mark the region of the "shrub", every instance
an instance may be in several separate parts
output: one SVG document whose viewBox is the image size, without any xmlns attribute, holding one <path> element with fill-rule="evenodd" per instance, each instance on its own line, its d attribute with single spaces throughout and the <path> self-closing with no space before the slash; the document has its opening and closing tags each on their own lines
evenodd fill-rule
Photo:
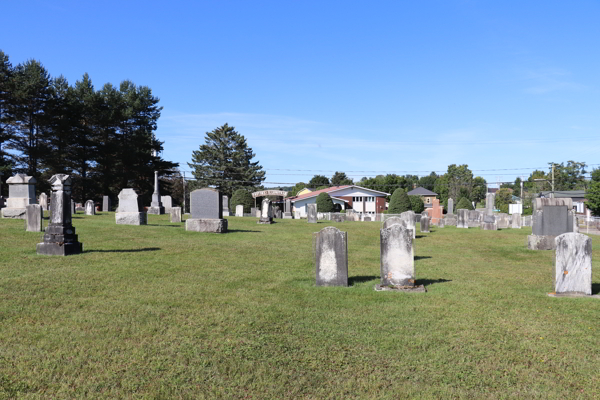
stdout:
<svg viewBox="0 0 600 400">
<path fill-rule="evenodd" d="M 411 195 L 409 197 L 411 204 L 411 208 L 415 213 L 419 214 L 424 211 L 425 207 L 424 203 L 421 197 L 417 195 Z"/>
<path fill-rule="evenodd" d="M 473 209 L 472 205 L 470 201 L 467 197 L 462 197 L 459 201 L 456 207 L 457 211 L 458 209 L 462 209 L 473 210 Z"/>
<path fill-rule="evenodd" d="M 333 212 L 335 208 L 332 200 L 329 194 L 327 193 L 320 193 L 317 197 L 316 201 L 317 207 L 317 211 L 320 212 Z"/>
<path fill-rule="evenodd" d="M 230 208 L 235 212 L 236 206 L 242 204 L 244 207 L 244 213 L 250 213 L 251 209 L 254 204 L 254 200 L 251 194 L 248 190 L 244 189 L 237 189 L 234 193 L 230 201 Z"/>
<path fill-rule="evenodd" d="M 401 188 L 399 188 L 394 191 L 390 200 L 388 211 L 391 214 L 398 214 L 407 211 L 411 210 L 411 202 L 405 190 Z"/>
</svg>

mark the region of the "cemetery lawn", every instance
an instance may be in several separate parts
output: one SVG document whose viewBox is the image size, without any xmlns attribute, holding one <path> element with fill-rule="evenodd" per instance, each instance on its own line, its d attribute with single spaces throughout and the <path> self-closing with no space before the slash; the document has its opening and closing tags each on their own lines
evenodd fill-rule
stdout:
<svg viewBox="0 0 600 400">
<path fill-rule="evenodd" d="M 432 233 L 416 235 L 416 282 L 426 285 L 428 293 L 375 292 L 372 287 L 379 282 L 379 222 L 307 224 L 305 220 L 278 220 L 274 225 L 258 225 L 255 218 L 229 218 L 229 234 L 186 233 L 182 224 L 171 224 L 167 216 L 148 215 L 149 226 L 116 226 L 113 212 L 94 216 L 75 215 L 73 221 L 85 250 L 81 255 L 62 257 L 37 256 L 36 247 L 42 234 L 24 232 L 24 221 L 0 219 L 0 398 L 251 399 L 352 399 L 525 398 L 529 399 L 598 398 L 600 391 L 600 298 L 553 298 L 553 251 L 526 251 L 525 242 L 532 229 L 491 231 L 432 227 Z M 329 224 L 348 232 L 350 288 L 316 287 L 311 234 Z M 600 237 L 593 235 L 594 259 L 593 293 L 600 293 Z"/>
</svg>

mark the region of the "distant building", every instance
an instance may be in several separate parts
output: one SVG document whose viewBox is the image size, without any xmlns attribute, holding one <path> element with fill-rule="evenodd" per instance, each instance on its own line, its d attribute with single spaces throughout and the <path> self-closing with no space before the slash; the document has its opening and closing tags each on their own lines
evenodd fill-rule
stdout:
<svg viewBox="0 0 600 400">
<path fill-rule="evenodd" d="M 571 198 L 573 203 L 573 207 L 577 213 L 581 214 L 585 214 L 587 211 L 585 195 L 586 191 L 584 190 L 573 190 L 569 191 L 554 191 L 554 198 Z M 552 193 L 551 191 L 543 191 L 536 197 L 550 198 Z"/>
<path fill-rule="evenodd" d="M 305 187 L 296 193 L 296 196 L 302 195 L 316 191 L 314 190 L 316 189 L 312 188 Z"/>
<path fill-rule="evenodd" d="M 422 187 L 418 187 L 407 193 L 409 195 L 416 195 L 421 196 L 422 201 L 424 202 L 425 208 L 430 208 L 433 204 L 433 200 L 437 197 L 437 193 L 433 192 Z"/>
</svg>

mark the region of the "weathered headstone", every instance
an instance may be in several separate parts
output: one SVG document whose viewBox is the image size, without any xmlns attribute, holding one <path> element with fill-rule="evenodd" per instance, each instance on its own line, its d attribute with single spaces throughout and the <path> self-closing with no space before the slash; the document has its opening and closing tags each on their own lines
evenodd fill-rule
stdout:
<svg viewBox="0 0 600 400">
<path fill-rule="evenodd" d="M 511 228 L 516 229 L 521 229 L 522 223 L 522 218 L 520 213 L 513 213 L 512 215 L 512 219 Z"/>
<path fill-rule="evenodd" d="M 406 286 L 411 287 L 415 285 L 414 259 L 413 241 L 412 232 L 400 224 L 396 224 L 380 231 L 380 246 L 381 286 Z"/>
<path fill-rule="evenodd" d="M 522 219 L 522 226 L 525 227 L 531 227 L 532 225 L 532 216 L 523 216 Z"/>
<path fill-rule="evenodd" d="M 172 197 L 169 195 L 165 195 L 167 196 L 161 196 L 161 202 L 163 206 L 165 209 L 165 213 L 170 213 L 170 209 L 173 207 L 172 202 Z"/>
<path fill-rule="evenodd" d="M 279 209 L 277 209 L 276 212 L 276 218 L 281 219 L 282 219 L 282 211 Z"/>
<path fill-rule="evenodd" d="M 306 205 L 307 209 L 307 222 L 310 223 L 317 223 L 317 204 L 315 203 L 310 204 L 310 203 Z"/>
<path fill-rule="evenodd" d="M 257 223 L 260 224 L 272 224 L 272 204 L 270 200 L 268 198 L 264 198 L 262 201 L 261 206 L 260 215 L 259 219 Z"/>
<path fill-rule="evenodd" d="M 387 229 L 394 225 L 400 225 L 404 227 L 405 228 L 407 228 L 407 224 L 405 220 L 403 218 L 396 216 L 390 218 L 386 218 L 382 224 L 382 229 Z"/>
<path fill-rule="evenodd" d="M 486 196 L 486 214 L 488 215 L 492 215 L 495 208 L 495 194 L 493 193 L 487 193 Z"/>
<path fill-rule="evenodd" d="M 38 203 L 42 208 L 42 210 L 47 211 L 48 209 L 48 198 L 47 196 L 43 191 L 38 198 Z"/>
<path fill-rule="evenodd" d="M 75 233 L 75 227 L 72 226 L 71 209 L 71 181 L 69 175 L 62 174 L 58 174 L 51 177 L 48 181 L 52 184 L 50 221 L 43 236 L 43 243 L 37 243 L 37 254 L 44 255 L 58 255 L 63 256 L 82 253 L 83 249 L 82 243 L 78 242 L 78 237 Z"/>
<path fill-rule="evenodd" d="M 574 231 L 574 212 L 572 209 L 572 198 L 536 198 L 533 204 L 534 208 L 533 217 L 532 235 L 528 235 L 527 247 L 532 250 L 550 250 L 555 249 L 555 240 L 556 236 Z"/>
<path fill-rule="evenodd" d="M 152 195 L 152 199 L 151 204 L 147 211 L 148 214 L 160 215 L 165 214 L 165 208 L 162 203 L 161 199 L 159 186 L 158 171 L 154 171 L 154 191 Z"/>
<path fill-rule="evenodd" d="M 416 214 L 412 211 L 407 211 L 400 214 L 401 218 L 405 220 L 407 225 L 408 230 L 412 230 L 413 238 L 414 240 L 416 237 Z"/>
<path fill-rule="evenodd" d="M 481 223 L 483 214 L 479 212 L 476 210 L 469 210 L 468 213 L 468 224 L 469 228 L 474 227 L 479 227 Z"/>
<path fill-rule="evenodd" d="M 430 233 L 430 221 L 428 217 L 422 216 L 421 215 L 420 227 L 420 231 L 423 233 Z"/>
<path fill-rule="evenodd" d="M 445 228 L 445 219 L 441 218 L 438 220 L 437 227 L 440 228 Z"/>
<path fill-rule="evenodd" d="M 259 212 L 261 211 L 256 209 L 258 208 L 252 207 L 251 206 L 250 213 L 252 217 L 257 217 L 257 210 Z M 259 218 L 261 216 L 259 215 L 258 215 Z"/>
<path fill-rule="evenodd" d="M 557 294 L 566 293 L 579 293 L 587 295 L 592 295 L 592 239 L 585 235 L 577 233 L 565 233 L 555 237 L 555 243 L 556 250 L 555 259 L 555 291 Z"/>
<path fill-rule="evenodd" d="M 2 218 L 26 219 L 26 206 L 32 204 L 37 204 L 35 196 L 35 187 L 36 179 L 31 176 L 28 176 L 24 174 L 17 174 L 9 178 L 8 178 L 6 182 L 9 186 L 9 196 L 6 200 L 6 207 L 1 209 Z"/>
<path fill-rule="evenodd" d="M 371 217 L 369 216 L 364 216 L 363 219 L 364 222 L 369 222 L 371 221 Z"/>
<path fill-rule="evenodd" d="M 449 198 L 448 201 L 448 209 L 447 214 L 449 215 L 453 215 L 454 213 L 454 206 L 453 202 L 454 202 L 452 198 Z"/>
<path fill-rule="evenodd" d="M 497 224 L 496 217 L 495 215 L 490 215 L 486 214 L 483 216 L 483 220 L 481 224 L 481 228 L 484 230 L 497 230 L 498 228 Z"/>
<path fill-rule="evenodd" d="M 457 228 L 469 228 L 468 219 L 468 214 L 469 210 L 465 209 L 458 209 L 457 212 Z"/>
<path fill-rule="evenodd" d="M 26 206 L 26 219 L 25 223 L 26 227 L 26 231 L 31 232 L 39 232 L 43 231 L 43 210 L 41 205 L 35 204 L 31 204 Z"/>
<path fill-rule="evenodd" d="M 283 218 L 286 219 L 291 219 L 293 218 L 292 209 L 292 204 L 290 199 L 286 199 L 285 201 Z"/>
<path fill-rule="evenodd" d="M 344 222 L 346 221 L 346 217 L 344 213 L 331 213 L 331 221 L 336 222 Z"/>
<path fill-rule="evenodd" d="M 505 229 L 509 228 L 509 215 L 505 213 L 497 213 L 496 215 L 495 213 L 497 224 L 498 229 Z"/>
<path fill-rule="evenodd" d="M 102 211 L 105 212 L 110 212 L 112 209 L 111 204 L 111 200 L 109 196 L 103 196 L 103 202 Z"/>
<path fill-rule="evenodd" d="M 147 225 L 147 214 L 143 210 L 141 203 L 141 200 L 135 190 L 131 188 L 124 188 L 118 195 L 119 202 L 117 211 L 115 214 L 116 224 L 135 225 Z"/>
<path fill-rule="evenodd" d="M 95 215 L 95 204 L 93 200 L 87 200 L 85 204 L 85 215 Z"/>
<path fill-rule="evenodd" d="M 181 207 L 171 207 L 170 210 L 170 222 L 173 223 L 181 223 L 182 221 L 181 211 Z"/>
<path fill-rule="evenodd" d="M 347 240 L 347 234 L 334 227 L 329 226 L 322 229 L 320 232 L 314 233 L 313 238 L 313 245 L 315 258 L 316 274 L 316 286 L 348 286 L 348 263 Z"/>
<path fill-rule="evenodd" d="M 208 188 L 194 190 L 190 195 L 190 202 L 191 218 L 186 220 L 186 231 L 204 232 L 213 233 L 226 233 L 228 228 L 228 221 L 222 217 L 222 196 L 219 190 Z"/>
<path fill-rule="evenodd" d="M 229 201 L 228 196 L 224 195 L 222 197 L 223 212 L 223 216 L 230 216 L 229 205 Z"/>
<path fill-rule="evenodd" d="M 235 216 L 238 217 L 243 217 L 244 215 L 244 206 L 242 205 L 236 205 L 236 212 Z"/>
</svg>

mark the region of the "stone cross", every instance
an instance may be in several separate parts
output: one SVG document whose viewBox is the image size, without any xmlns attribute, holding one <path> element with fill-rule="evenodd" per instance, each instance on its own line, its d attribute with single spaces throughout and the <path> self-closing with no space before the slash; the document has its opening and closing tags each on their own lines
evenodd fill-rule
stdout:
<svg viewBox="0 0 600 400">
<path fill-rule="evenodd" d="M 85 215 L 95 215 L 95 204 L 93 200 L 87 200 L 85 204 Z"/>
<path fill-rule="evenodd" d="M 413 241 L 412 232 L 398 223 L 388 228 L 380 230 L 380 248 L 381 286 L 387 286 L 391 285 L 398 286 L 415 286 L 414 257 Z"/>
<path fill-rule="evenodd" d="M 307 209 L 307 222 L 310 223 L 317 223 L 317 204 L 315 203 L 310 203 L 306 205 Z"/>
<path fill-rule="evenodd" d="M 313 243 L 316 271 L 316 286 L 348 286 L 348 263 L 347 240 L 347 234 L 334 227 L 330 226 L 324 228 L 319 232 L 313 234 Z"/>
<path fill-rule="evenodd" d="M 588 295 L 592 295 L 592 239 L 585 235 L 578 233 L 564 233 L 555 238 L 556 245 L 555 262 L 555 293 L 582 293 Z"/>
<path fill-rule="evenodd" d="M 148 214 L 152 214 L 161 215 L 165 213 L 165 209 L 162 203 L 161 199 L 159 186 L 158 171 L 154 171 L 154 191 L 152 197 L 151 205 L 148 209 Z"/>
<path fill-rule="evenodd" d="M 56 174 L 50 178 L 49 182 L 52 184 L 51 205 L 50 221 L 43 236 L 43 243 L 37 243 L 37 254 L 46 255 L 58 255 L 63 256 L 82 253 L 83 249 L 82 243 L 78 242 L 78 237 L 75 233 L 75 227 L 72 226 L 71 208 L 71 180 L 69 175 L 61 174 Z"/>
</svg>

